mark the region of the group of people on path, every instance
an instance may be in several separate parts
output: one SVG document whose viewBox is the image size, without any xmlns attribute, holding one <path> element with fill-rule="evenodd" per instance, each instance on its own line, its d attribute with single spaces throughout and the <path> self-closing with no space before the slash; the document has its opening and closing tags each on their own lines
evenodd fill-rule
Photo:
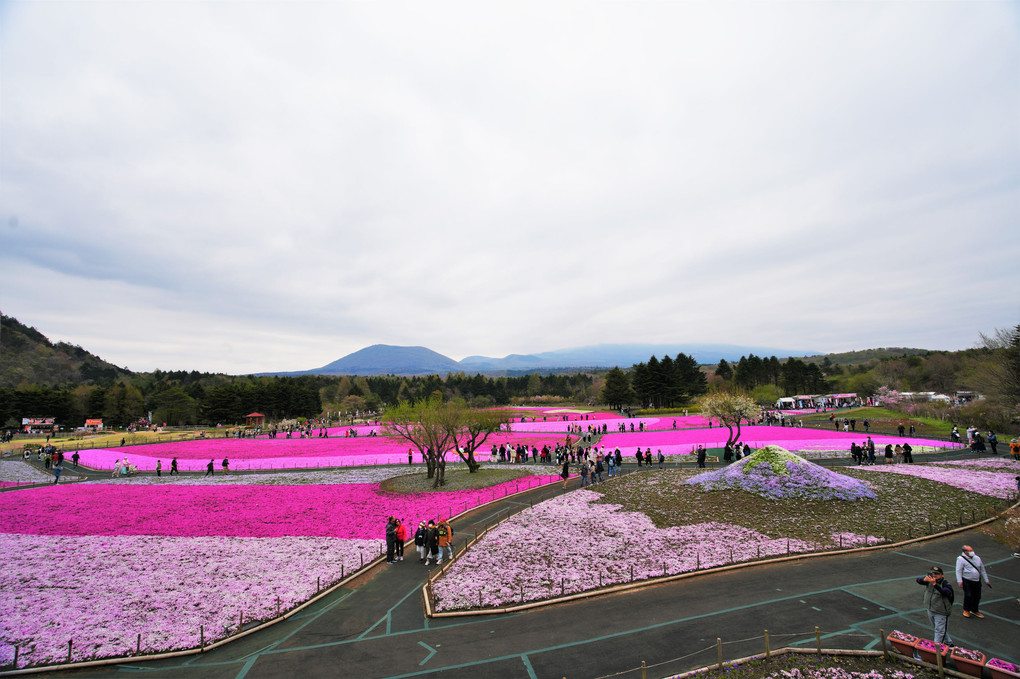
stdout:
<svg viewBox="0 0 1020 679">
<path fill-rule="evenodd" d="M 925 587 L 923 603 L 934 632 L 934 642 L 953 646 L 953 642 L 948 629 L 948 621 L 953 609 L 955 598 L 955 592 L 951 584 L 945 578 L 941 567 L 934 564 L 925 575 L 917 578 L 916 582 Z M 986 569 L 981 559 L 969 545 L 963 545 L 961 554 L 956 558 L 955 571 L 957 584 L 963 592 L 963 617 L 968 618 L 985 618 L 979 610 L 983 582 L 986 587 L 992 587 Z"/>
<path fill-rule="evenodd" d="M 420 563 L 428 565 L 432 562 L 438 565 L 443 562 L 444 554 L 449 561 L 453 559 L 453 530 L 446 519 L 439 519 L 438 524 L 434 518 L 427 521 L 421 521 L 413 537 Z M 385 528 L 385 535 L 387 551 L 387 564 L 393 564 L 404 561 L 404 546 L 408 538 L 408 530 L 403 518 L 389 516 Z"/>
</svg>

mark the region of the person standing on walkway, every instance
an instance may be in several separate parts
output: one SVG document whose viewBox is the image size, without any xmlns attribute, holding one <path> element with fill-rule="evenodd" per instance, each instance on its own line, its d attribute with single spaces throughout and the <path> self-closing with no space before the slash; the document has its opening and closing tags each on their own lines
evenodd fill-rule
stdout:
<svg viewBox="0 0 1020 679">
<path fill-rule="evenodd" d="M 427 566 L 430 560 L 438 558 L 439 551 L 438 530 L 434 520 L 429 520 L 426 530 L 425 540 L 426 552 L 426 556 L 425 561 Z"/>
<path fill-rule="evenodd" d="M 157 460 L 156 468 L 155 469 L 157 477 L 158 478 L 162 477 L 161 476 L 162 463 L 161 460 Z"/>
<path fill-rule="evenodd" d="M 566 489 L 569 478 L 569 459 L 565 454 L 563 457 L 562 469 L 560 475 L 563 480 L 563 488 Z"/>
<path fill-rule="evenodd" d="M 395 559 L 398 561 L 403 561 L 404 551 L 404 544 L 407 539 L 407 529 L 403 519 L 397 519 L 395 534 L 396 539 L 395 546 Z"/>
<path fill-rule="evenodd" d="M 985 567 L 981 559 L 969 545 L 964 545 L 961 554 L 956 561 L 956 577 L 958 585 L 964 593 L 963 606 L 963 617 L 971 617 L 984 618 L 985 616 L 978 611 L 981 597 L 982 579 L 989 588 L 991 585 Z"/>
<path fill-rule="evenodd" d="M 696 452 L 697 456 L 697 468 L 706 468 L 707 451 L 702 444 L 698 444 Z"/>
<path fill-rule="evenodd" d="M 396 522 L 394 516 L 389 516 L 385 528 L 385 532 L 387 563 L 391 564 L 395 563 L 394 557 L 396 537 Z"/>
<path fill-rule="evenodd" d="M 214 475 L 214 460 L 210 459 L 209 463 L 207 465 L 207 471 L 205 475 L 206 476 L 210 476 Z"/>
<path fill-rule="evenodd" d="M 453 539 L 453 531 L 447 520 L 442 519 L 437 526 L 439 554 L 438 555 L 437 565 L 443 561 L 445 552 L 449 561 L 453 559 L 453 551 L 452 547 Z"/>
<path fill-rule="evenodd" d="M 224 475 L 228 475 L 229 473 L 229 461 L 227 457 L 225 457 L 221 463 Z"/>
<path fill-rule="evenodd" d="M 948 619 L 951 613 L 954 597 L 952 586 L 944 578 L 942 568 L 936 565 L 932 567 L 925 576 L 917 578 L 916 582 L 925 587 L 923 603 L 934 632 L 934 641 L 952 646 L 954 643 L 949 635 L 948 626 Z"/>
<path fill-rule="evenodd" d="M 414 540 L 420 563 L 425 563 L 426 557 L 426 531 L 427 529 L 425 521 L 421 521 L 414 537 Z"/>
</svg>

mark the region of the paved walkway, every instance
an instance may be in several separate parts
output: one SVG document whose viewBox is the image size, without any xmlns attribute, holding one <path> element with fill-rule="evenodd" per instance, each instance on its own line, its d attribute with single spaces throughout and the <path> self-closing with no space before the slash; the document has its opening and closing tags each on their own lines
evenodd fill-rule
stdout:
<svg viewBox="0 0 1020 679">
<path fill-rule="evenodd" d="M 287 621 L 200 655 L 56 673 L 47 676 L 231 679 L 346 677 L 395 679 L 401 677 L 544 679 L 639 676 L 642 660 L 650 666 L 647 677 L 662 677 L 715 663 L 717 638 L 722 638 L 725 660 L 765 652 L 764 630 L 768 630 L 772 649 L 787 645 L 815 648 L 815 626 L 821 629 L 823 648 L 880 649 L 880 631 L 897 629 L 930 638 L 928 621 L 921 607 L 921 589 L 913 580 L 937 562 L 950 574 L 961 544 L 971 543 L 989 566 L 994 588 L 985 590 L 982 604 L 985 620 L 951 617 L 950 632 L 957 644 L 1020 663 L 1020 558 L 978 531 L 969 532 L 901 548 L 751 567 L 516 613 L 430 620 L 422 614 L 421 590 L 427 571 L 410 550 L 404 563 L 381 565 Z M 474 510 L 453 523 L 459 542 L 498 520 L 561 492 L 557 483 Z"/>
</svg>

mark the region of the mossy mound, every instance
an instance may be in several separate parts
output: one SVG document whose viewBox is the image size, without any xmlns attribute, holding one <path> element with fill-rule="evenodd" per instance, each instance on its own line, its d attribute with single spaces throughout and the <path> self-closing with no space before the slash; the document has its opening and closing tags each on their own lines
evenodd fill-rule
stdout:
<svg viewBox="0 0 1020 679">
<path fill-rule="evenodd" d="M 855 500 L 876 498 L 875 494 L 865 482 L 826 469 L 778 446 L 765 446 L 747 457 L 723 468 L 699 475 L 689 480 L 687 484 L 700 486 L 703 490 L 740 490 L 771 499 Z"/>
</svg>

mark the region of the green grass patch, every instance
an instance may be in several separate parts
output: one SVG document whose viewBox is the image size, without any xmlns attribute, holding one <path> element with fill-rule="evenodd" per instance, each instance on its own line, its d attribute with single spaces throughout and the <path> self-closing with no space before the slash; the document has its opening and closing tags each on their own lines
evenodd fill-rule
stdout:
<svg viewBox="0 0 1020 679">
<path fill-rule="evenodd" d="M 431 487 L 435 479 L 427 478 L 425 473 L 409 474 L 388 479 L 379 485 L 382 490 L 400 493 L 416 493 L 440 491 L 450 491 L 486 488 L 531 475 L 530 471 L 525 469 L 508 467 L 483 467 L 473 474 L 462 468 L 452 469 L 448 468 L 445 474 L 445 485 L 438 488 Z"/>
<path fill-rule="evenodd" d="M 900 474 L 871 472 L 846 467 L 833 470 L 868 482 L 877 495 L 876 499 L 850 501 L 840 500 L 768 499 L 740 490 L 705 491 L 683 482 L 698 474 L 697 470 L 671 469 L 629 474 L 596 486 L 593 490 L 602 494 L 605 502 L 622 505 L 624 511 L 639 511 L 648 515 L 657 527 L 681 526 L 713 521 L 739 525 L 773 538 L 786 537 L 832 545 L 832 534 L 843 533 L 874 536 L 897 542 L 928 533 L 935 532 L 951 527 L 983 518 L 996 505 L 997 499 L 929 480 Z"/>
</svg>

